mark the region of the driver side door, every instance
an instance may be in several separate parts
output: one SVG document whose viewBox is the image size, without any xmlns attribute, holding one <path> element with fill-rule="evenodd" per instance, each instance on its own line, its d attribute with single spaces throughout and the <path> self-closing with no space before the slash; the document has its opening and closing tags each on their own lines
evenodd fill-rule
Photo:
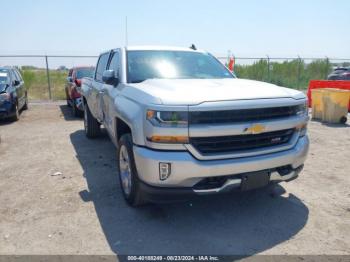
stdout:
<svg viewBox="0 0 350 262">
<path fill-rule="evenodd" d="M 109 84 L 104 83 L 102 87 L 102 92 L 101 103 L 104 119 L 104 126 L 109 130 L 110 134 L 114 134 L 113 119 L 113 113 L 115 110 L 115 98 L 119 93 L 120 92 L 118 88 L 117 89 L 118 83 L 116 86 Z M 117 78 L 119 78 L 120 60 L 120 51 L 118 50 L 114 50 L 111 54 L 110 62 L 108 65 L 107 70 L 114 70 L 116 79 Z"/>
<path fill-rule="evenodd" d="M 24 82 L 17 72 L 16 70 L 12 70 L 12 82 L 13 87 L 16 91 L 18 104 L 18 108 L 21 109 L 24 105 L 26 101 L 25 102 L 25 97 Z M 17 83 L 15 86 L 15 82 Z"/>
</svg>

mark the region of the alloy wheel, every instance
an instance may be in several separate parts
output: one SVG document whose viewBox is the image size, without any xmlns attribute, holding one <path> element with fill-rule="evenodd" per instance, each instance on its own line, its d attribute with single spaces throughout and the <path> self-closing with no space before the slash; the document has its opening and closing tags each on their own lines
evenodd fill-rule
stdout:
<svg viewBox="0 0 350 262">
<path fill-rule="evenodd" d="M 127 196 L 130 195 L 131 191 L 132 183 L 131 174 L 130 161 L 128 153 L 126 146 L 122 145 L 120 149 L 119 158 L 119 173 L 121 180 L 122 187 L 124 192 Z"/>
</svg>

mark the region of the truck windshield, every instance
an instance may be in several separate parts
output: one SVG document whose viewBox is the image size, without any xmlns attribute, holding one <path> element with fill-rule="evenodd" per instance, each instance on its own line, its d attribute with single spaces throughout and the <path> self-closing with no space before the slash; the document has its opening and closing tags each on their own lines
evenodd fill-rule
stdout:
<svg viewBox="0 0 350 262">
<path fill-rule="evenodd" d="M 92 77 L 94 72 L 94 68 L 80 68 L 82 69 L 78 69 L 76 74 L 76 78 L 79 79 L 80 79 L 84 77 Z"/>
<path fill-rule="evenodd" d="M 0 69 L 0 85 L 4 84 L 8 84 L 9 80 L 8 74 L 7 71 L 3 70 Z"/>
<path fill-rule="evenodd" d="M 127 51 L 127 57 L 128 83 L 138 83 L 148 79 L 208 79 L 235 78 L 224 66 L 210 54 L 190 51 L 155 51 Z"/>
</svg>

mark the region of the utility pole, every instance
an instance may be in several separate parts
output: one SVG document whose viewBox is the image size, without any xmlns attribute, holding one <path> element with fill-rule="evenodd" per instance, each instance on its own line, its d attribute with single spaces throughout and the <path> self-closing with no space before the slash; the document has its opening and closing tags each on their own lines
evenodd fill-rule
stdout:
<svg viewBox="0 0 350 262">
<path fill-rule="evenodd" d="M 268 74 L 267 78 L 267 82 L 270 82 L 270 78 L 271 80 L 270 75 L 270 69 L 271 71 L 270 64 L 270 59 L 269 55 L 266 55 L 267 59 L 267 74 Z"/>
<path fill-rule="evenodd" d="M 128 20 L 126 15 L 125 20 L 125 44 L 127 47 L 128 43 Z"/>
</svg>

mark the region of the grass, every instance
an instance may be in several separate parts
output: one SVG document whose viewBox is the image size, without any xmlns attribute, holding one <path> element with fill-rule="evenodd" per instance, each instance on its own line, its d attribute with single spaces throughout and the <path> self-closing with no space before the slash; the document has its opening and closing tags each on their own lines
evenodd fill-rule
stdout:
<svg viewBox="0 0 350 262">
<path fill-rule="evenodd" d="M 250 65 L 236 65 L 235 72 L 239 78 L 243 78 L 269 82 L 280 86 L 303 90 L 307 88 L 311 79 L 325 79 L 332 70 L 332 65 L 326 60 L 315 60 L 310 63 L 305 63 L 305 61 L 301 59 L 295 59 L 290 61 L 276 62 L 271 62 L 268 64 L 267 60 L 260 60 Z"/>
<path fill-rule="evenodd" d="M 297 89 L 306 89 L 310 80 L 313 79 L 324 79 L 332 69 L 332 65 L 326 60 L 315 60 L 310 63 L 306 63 L 301 59 L 295 59 L 290 61 L 276 62 L 270 62 L 270 64 L 265 60 L 260 60 L 250 65 L 235 65 L 235 72 L 239 78 L 243 78 L 263 81 L 268 82 L 282 86 Z M 34 99 L 45 100 L 49 99 L 48 83 L 45 69 L 25 68 L 22 73 L 25 83 L 29 90 L 29 98 Z M 65 84 L 68 71 L 49 70 L 50 77 L 52 100 L 65 100 Z"/>
<path fill-rule="evenodd" d="M 29 99 L 47 100 L 49 97 L 48 81 L 47 77 L 46 70 L 42 69 L 31 69 L 29 70 L 22 70 L 22 75 L 28 90 Z M 50 70 L 49 72 L 51 88 L 52 100 L 65 100 L 65 85 L 66 79 L 68 72 L 64 71 Z"/>
</svg>

